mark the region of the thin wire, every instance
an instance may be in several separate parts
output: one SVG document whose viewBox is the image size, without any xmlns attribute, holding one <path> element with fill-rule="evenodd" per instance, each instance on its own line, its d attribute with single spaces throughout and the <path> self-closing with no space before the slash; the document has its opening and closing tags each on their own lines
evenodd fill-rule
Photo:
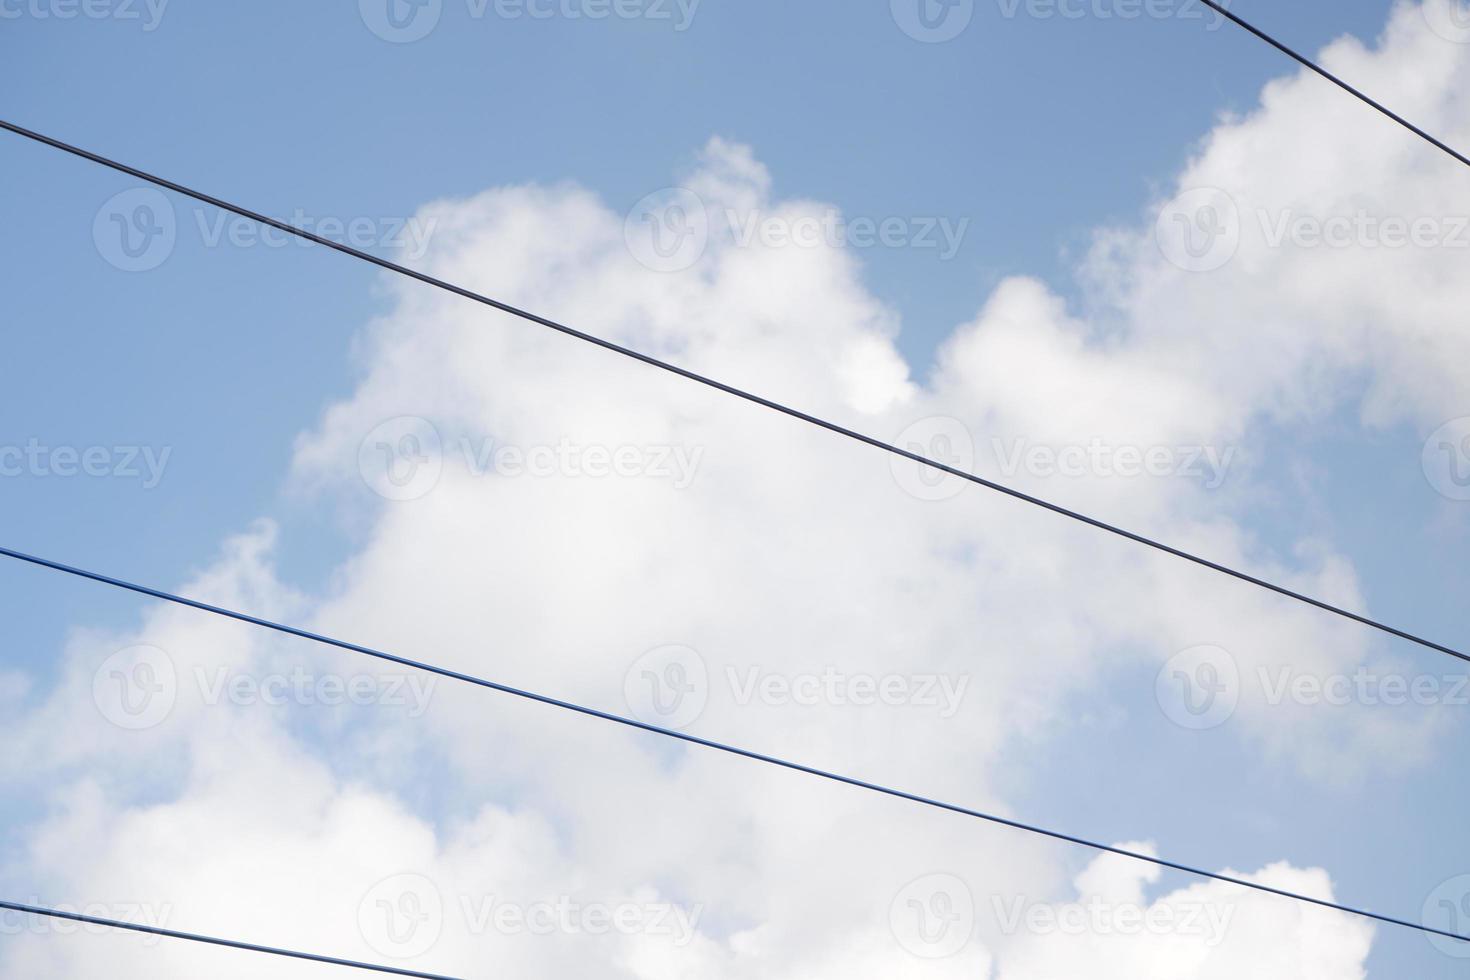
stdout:
<svg viewBox="0 0 1470 980">
<path fill-rule="evenodd" d="M 1302 54 L 1237 15 L 1215 0 L 1200 0 L 1203 4 L 1245 30 L 1344 90 L 1390 119 L 1451 156 L 1463 164 L 1470 166 L 1470 158 L 1456 150 Z"/>
<path fill-rule="evenodd" d="M 0 128 L 81 158 L 323 246 L 377 266 L 638 361 L 878 449 L 937 470 L 1170 555 L 1177 557 L 1409 642 L 1470 663 L 1469 654 L 1249 574 L 932 459 L 802 411 L 585 332 L 305 230 L 0 119 Z"/>
<path fill-rule="evenodd" d="M 457 980 L 451 977 L 307 953 L 176 931 L 140 924 L 106 919 L 75 913 L 0 900 L 0 908 L 40 916 L 67 920 L 223 947 L 387 974 L 431 980 Z"/>
<path fill-rule="evenodd" d="M 1088 848 L 1150 863 L 1158 866 L 1456 940 L 1470 942 L 1470 935 L 1463 935 L 1221 874 L 927 797 L 666 728 L 600 710 L 327 636 L 33 555 L 0 547 L 0 555 L 27 563 L 285 634 L 503 693 L 512 696 L 774 766 Z"/>
</svg>

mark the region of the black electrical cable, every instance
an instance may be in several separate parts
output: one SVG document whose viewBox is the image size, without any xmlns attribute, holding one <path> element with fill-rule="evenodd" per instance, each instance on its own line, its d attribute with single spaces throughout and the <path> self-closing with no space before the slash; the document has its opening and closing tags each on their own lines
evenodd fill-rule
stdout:
<svg viewBox="0 0 1470 980">
<path fill-rule="evenodd" d="M 459 681 L 531 701 L 774 766 L 1042 836 L 1206 878 L 1468 943 L 1468 936 L 1206 870 L 927 797 L 666 728 L 345 641 L 44 558 L 1 547 L 0 555 L 27 563 L 285 634 Z"/>
<path fill-rule="evenodd" d="M 39 916 L 66 920 L 228 948 L 400 976 L 433 980 L 457 980 L 452 977 L 314 954 L 171 930 L 142 924 L 111 920 L 77 913 L 0 900 L 0 908 Z"/>
<path fill-rule="evenodd" d="M 1240 17 L 1215 0 L 1201 0 L 1201 2 L 1230 21 L 1344 90 L 1406 129 L 1410 131 L 1465 165 L 1470 166 L 1470 158 L 1445 143 L 1315 62 L 1269 34 Z"/>
<path fill-rule="evenodd" d="M 1470 655 L 1450 647 L 1095 518 L 951 466 L 619 344 L 582 331 L 336 241 L 321 236 L 1 119 L 0 128 L 188 197 L 348 255 L 374 265 L 600 347 L 881 450 L 1182 559 L 1437 652 L 1470 662 Z"/>
</svg>

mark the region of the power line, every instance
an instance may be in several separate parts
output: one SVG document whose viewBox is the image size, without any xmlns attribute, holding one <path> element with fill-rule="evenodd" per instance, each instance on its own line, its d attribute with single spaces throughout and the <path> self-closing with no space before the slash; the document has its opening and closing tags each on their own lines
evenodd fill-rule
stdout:
<svg viewBox="0 0 1470 980">
<path fill-rule="evenodd" d="M 1390 119 L 1446 153 L 1463 164 L 1470 166 L 1470 158 L 1461 153 L 1315 62 L 1237 15 L 1215 0 L 1201 0 L 1202 3 L 1240 27 L 1344 90 Z"/>
<path fill-rule="evenodd" d="M 1198 876 L 1468 943 L 1468 936 L 1221 874 L 954 804 L 647 723 L 638 720 L 526 690 L 287 625 L 1 546 L 0 555 L 5 557 L 274 631 L 546 705 L 766 764 L 1026 832 Z"/>
<path fill-rule="evenodd" d="M 1469 654 L 1236 569 L 935 460 L 633 349 L 582 331 L 336 241 L 327 238 L 1 119 L 0 128 L 40 143 L 377 266 L 739 398 L 837 434 L 1173 556 L 1437 652 L 1470 662 Z"/>
<path fill-rule="evenodd" d="M 195 934 L 175 931 L 147 925 L 112 920 L 70 912 L 33 906 L 0 900 L 0 908 L 45 917 L 67 920 L 223 947 L 387 974 L 431 980 L 457 980 L 451 977 L 290 950 Z"/>
</svg>

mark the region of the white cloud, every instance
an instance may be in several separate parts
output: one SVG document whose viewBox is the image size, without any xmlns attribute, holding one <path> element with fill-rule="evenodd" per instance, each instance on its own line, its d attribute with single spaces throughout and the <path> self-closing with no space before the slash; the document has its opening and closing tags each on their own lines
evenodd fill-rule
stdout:
<svg viewBox="0 0 1470 980">
<path fill-rule="evenodd" d="M 1085 976 L 1103 979 L 1164 980 L 1181 977 L 1211 979 L 1243 976 L 1314 978 L 1361 978 L 1375 927 L 1361 919 L 1300 902 L 1285 906 L 1272 896 L 1217 881 L 1198 882 L 1149 900 L 1144 887 L 1160 879 L 1157 867 L 1110 855 L 1099 856 L 1075 881 L 1075 897 L 1059 903 L 1036 903 L 1021 895 L 996 904 L 997 917 L 1014 929 L 1016 938 L 1003 954 L 996 980 L 1031 980 L 1042 977 Z M 1326 900 L 1334 896 L 1324 871 L 1302 870 L 1280 863 L 1253 874 L 1224 873 L 1253 882 Z M 1127 847 L 1152 854 L 1151 848 L 1134 844 Z"/>
<path fill-rule="evenodd" d="M 275 576 L 269 524 L 228 542 L 219 561 L 183 592 L 622 714 L 628 666 L 665 643 L 696 649 L 711 679 L 692 732 L 1008 814 L 1009 752 L 1063 732 L 1078 701 L 1101 713 L 1109 681 L 1206 641 L 1230 650 L 1245 679 L 1229 736 L 1314 779 L 1347 779 L 1429 757 L 1440 716 L 1268 706 L 1254 677 L 1273 664 L 1330 672 L 1384 656 L 1363 631 L 974 488 L 937 504 L 909 497 L 882 454 L 414 283 L 392 283 L 394 306 L 360 340 L 361 384 L 297 440 L 292 485 L 351 519 L 356 542 L 326 597 L 299 596 Z M 182 610 L 155 610 L 128 636 L 75 633 L 59 686 L 25 715 L 6 776 L 58 779 L 53 817 L 6 879 L 113 902 L 144 894 L 177 907 L 175 926 L 381 960 L 358 910 L 413 911 L 373 889 L 402 875 L 429 881 L 442 904 L 437 939 L 414 967 L 475 975 L 580 976 L 591 962 L 625 977 L 834 977 L 866 972 L 1020 980 L 1118 967 L 1118 976 L 1361 976 L 1371 931 L 1338 915 L 1203 882 L 1148 901 L 1154 870 L 1100 857 L 1076 881 L 1077 894 L 1165 909 L 1198 902 L 1234 909 L 1229 937 L 1009 934 L 986 922 L 954 958 L 915 958 L 893 934 L 890 904 L 909 882 L 939 871 L 968 883 L 976 899 L 1031 895 L 1054 907 L 1073 853 L 1025 836 L 691 750 L 464 686 L 440 684 L 421 718 L 388 703 L 353 709 L 213 701 L 194 679 L 222 667 L 258 679 L 293 669 L 382 677 L 389 667 Z M 1186 273 L 1159 254 L 1152 217 L 1103 235 L 1087 266 L 1100 312 L 1084 320 L 1036 280 L 1008 279 L 944 349 L 932 386 L 916 384 L 893 344 L 898 319 L 863 287 L 857 262 L 838 248 L 737 247 L 719 234 L 687 272 L 656 273 L 628 253 L 622 216 L 585 189 L 509 187 L 424 209 L 438 227 L 427 271 L 888 439 L 925 416 L 955 416 L 978 437 L 1051 445 L 1238 446 L 1261 429 L 1354 406 L 1371 425 L 1426 424 L 1465 405 L 1462 255 L 1268 246 L 1247 221 L 1236 257 L 1214 273 Z M 1452 212 L 1463 176 L 1396 131 L 1343 147 L 1372 117 L 1309 77 L 1274 82 L 1259 112 L 1219 124 L 1177 185 L 1224 187 L 1242 210 Z M 1363 604 L 1352 566 L 1316 540 L 1275 555 L 1250 533 L 1232 498 L 1181 480 L 1021 473 L 1008 481 L 1349 607 Z M 1415 9 L 1397 12 L 1380 51 L 1339 41 L 1327 61 L 1461 142 L 1470 53 L 1427 35 Z M 118 732 L 93 705 L 94 673 L 110 654 L 140 643 L 166 651 L 181 683 L 168 719 L 146 732 Z M 711 207 L 812 215 L 819 203 L 772 200 L 770 175 L 747 146 L 714 139 L 684 180 Z M 491 898 L 516 908 L 662 909 L 694 933 L 557 927 L 548 937 L 473 925 Z M 384 462 L 440 461 L 433 485 L 401 502 L 375 498 L 362 482 L 364 439 L 399 415 L 428 420 L 433 440 L 389 445 Z M 542 476 L 479 473 L 496 448 L 561 449 L 641 453 L 636 477 L 590 476 L 557 462 Z M 114 943 L 27 936 L 0 952 L 7 974 L 79 974 L 120 956 Z M 851 693 L 894 676 L 966 679 L 964 704 L 947 719 L 922 703 L 855 705 Z M 741 699 L 729 678 L 753 667 L 793 684 L 839 672 L 845 700 Z M 211 950 L 116 960 L 119 976 L 233 975 Z M 1276 863 L 1256 873 L 1263 883 L 1330 895 L 1327 874 Z M 699 450 L 688 487 L 655 473 L 656 451 Z"/>
</svg>

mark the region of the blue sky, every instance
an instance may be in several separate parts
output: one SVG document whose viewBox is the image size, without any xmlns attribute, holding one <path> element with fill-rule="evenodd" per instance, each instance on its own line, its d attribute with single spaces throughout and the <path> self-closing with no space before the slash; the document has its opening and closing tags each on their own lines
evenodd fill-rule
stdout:
<svg viewBox="0 0 1470 980">
<path fill-rule="evenodd" d="M 754 145 L 788 194 L 832 202 L 850 214 L 951 216 L 971 224 L 953 261 L 917 249 L 868 249 L 862 254 L 874 292 L 904 315 L 900 344 L 919 374 L 952 326 L 971 317 L 1000 276 L 1038 274 L 1066 294 L 1070 267 L 1094 227 L 1134 217 L 1160 189 L 1220 112 L 1249 108 L 1264 81 L 1287 72 L 1282 57 L 1235 30 L 1187 20 L 1007 19 L 998 7 L 981 3 L 967 32 L 945 44 L 916 44 L 896 30 L 887 9 L 817 4 L 782 10 L 773 31 L 769 9 L 708 5 L 682 33 L 663 23 L 471 20 L 452 2 L 438 30 L 416 44 L 387 44 L 341 11 L 285 5 L 237 11 L 171 5 L 151 33 L 139 21 L 14 19 L 5 24 L 6 117 L 273 214 L 407 216 L 427 201 L 509 183 L 575 181 L 627 205 L 660 186 L 713 133 Z M 168 483 L 177 501 L 119 495 L 114 488 L 62 487 L 60 493 L 100 492 L 86 504 L 130 507 L 119 537 L 71 537 L 87 558 L 127 557 L 141 573 L 187 566 L 202 532 L 236 525 L 273 493 L 285 449 L 305 414 L 348 384 L 347 341 L 373 308 L 370 271 L 330 255 L 283 250 L 194 250 L 196 235 L 156 275 L 127 276 L 99 261 L 86 234 L 98 206 L 129 181 L 12 138 L 3 143 L 12 225 L 31 230 L 5 243 L 37 266 L 10 295 L 12 318 L 49 326 L 16 337 L 18 359 L 46 366 L 12 381 L 10 413 L 31 412 L 38 435 L 98 426 L 96 403 L 109 404 L 105 424 L 199 444 L 198 465 Z M 1410 587 L 1397 572 L 1382 576 L 1373 605 L 1385 616 L 1442 635 L 1461 624 L 1445 616 L 1465 580 L 1454 551 L 1356 491 L 1364 473 L 1385 474 L 1374 454 L 1399 452 L 1355 439 L 1324 451 L 1358 480 L 1335 479 L 1321 503 L 1367 575 L 1397 559 L 1435 570 Z M 1346 31 L 1371 39 L 1381 28 L 1387 5 L 1307 3 L 1240 12 L 1309 50 Z M 65 376 L 95 394 L 83 400 L 57 384 L 54 330 L 84 331 L 89 359 L 68 359 Z M 61 502 L 40 543 L 67 543 L 77 509 Z M 61 319 L 54 304 L 62 284 L 70 300 Z M 17 532 L 42 530 L 34 513 Z M 223 406 L 249 397 L 248 414 Z"/>
<path fill-rule="evenodd" d="M 748 144 L 773 175 L 776 197 L 828 201 L 850 216 L 925 216 L 969 223 L 953 258 L 910 247 L 858 249 L 863 283 L 903 321 L 896 345 L 923 380 L 939 346 L 1009 275 L 1035 276 L 1085 314 L 1075 271 L 1098 228 L 1140 223 L 1220 116 L 1252 110 L 1266 81 L 1293 73 L 1284 58 L 1230 26 L 1200 20 L 1007 17 L 998 3 L 977 3 L 970 27 L 948 43 L 919 44 L 897 28 L 886 3 L 700 3 L 686 31 L 664 21 L 476 18 L 450 0 L 435 31 L 413 44 L 377 38 L 350 4 L 206 5 L 173 0 L 153 31 L 132 19 L 0 19 L 0 111 L 5 118 L 272 215 L 409 217 L 429 203 L 506 185 L 576 183 L 620 212 L 690 169 L 711 135 Z M 179 241 L 165 264 L 147 273 L 122 273 L 100 256 L 91 231 L 100 206 L 135 182 L 9 135 L 0 140 L 6 359 L 2 443 L 169 448 L 166 477 L 149 489 L 142 479 L 0 479 L 0 543 L 164 587 L 213 562 L 223 539 L 268 513 L 280 522 L 280 574 L 304 592 L 324 589 L 361 529 L 336 517 L 333 505 L 286 489 L 297 440 L 330 404 L 350 397 L 366 369 L 359 333 L 395 299 L 376 271 L 320 248 L 207 246 L 195 218 L 211 214 L 178 200 Z M 1425 765 L 1337 787 L 1306 782 L 1264 753 L 1171 726 L 1156 712 L 1133 710 L 1120 725 L 1096 719 L 1073 697 L 1081 721 L 1039 742 L 1017 771 L 1012 808 L 1029 818 L 1101 840 L 1155 839 L 1163 854 L 1196 864 L 1254 869 L 1278 857 L 1331 869 L 1341 900 L 1412 918 L 1437 881 L 1470 869 L 1470 846 L 1455 839 L 1470 792 L 1447 777 L 1467 734 L 1460 722 Z M 1426 428 L 1404 422 L 1365 428 L 1348 404 L 1299 427 L 1266 422 L 1248 430 L 1260 491 L 1222 504 L 1268 552 L 1318 538 L 1352 561 L 1373 615 L 1456 646 L 1465 632 L 1467 505 L 1435 495 L 1418 466 Z M 22 567 L 0 567 L 9 637 L 3 668 L 33 673 L 44 689 L 68 630 L 77 625 L 122 627 L 137 615 L 137 601 Z M 1305 51 L 1347 32 L 1371 42 L 1388 18 L 1388 3 L 1303 1 L 1284 6 L 1241 0 L 1232 8 Z M 1380 928 L 1369 975 L 1447 977 L 1461 966 L 1415 937 Z M 1382 641 L 1375 647 L 1433 672 L 1455 666 L 1426 651 Z M 1108 693 L 1120 705 L 1151 689 L 1152 669 Z M 1113 500 L 1071 500 L 1104 518 Z M 1033 766 L 1057 777 L 1038 783 L 1018 775 Z M 1322 85 L 1323 104 L 1347 97 Z"/>
</svg>

